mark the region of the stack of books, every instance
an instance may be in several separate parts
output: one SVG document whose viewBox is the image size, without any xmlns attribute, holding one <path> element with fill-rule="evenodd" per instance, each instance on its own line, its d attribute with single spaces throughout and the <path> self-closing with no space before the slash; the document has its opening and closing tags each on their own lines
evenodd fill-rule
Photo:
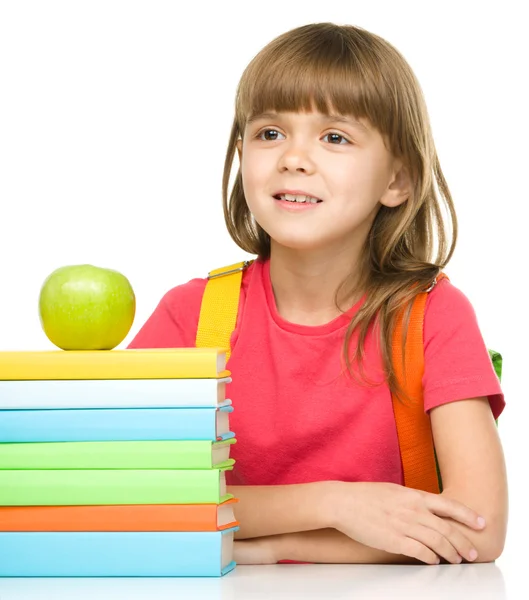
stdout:
<svg viewBox="0 0 529 600">
<path fill-rule="evenodd" d="M 189 348 L 143 350 L 0 352 L 0 576 L 165 576 L 221 576 L 233 569 L 233 538 L 238 527 L 233 508 L 236 499 L 226 492 L 225 472 L 234 467 L 229 448 L 236 440 L 228 422 L 232 402 L 226 398 L 226 384 L 231 381 L 224 350 Z"/>
</svg>

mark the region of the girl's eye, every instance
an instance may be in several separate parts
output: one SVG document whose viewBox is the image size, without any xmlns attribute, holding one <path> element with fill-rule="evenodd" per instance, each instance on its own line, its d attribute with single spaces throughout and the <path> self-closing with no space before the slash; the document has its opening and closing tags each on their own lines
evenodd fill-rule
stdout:
<svg viewBox="0 0 529 600">
<path fill-rule="evenodd" d="M 274 129 L 269 128 L 261 131 L 257 136 L 258 139 L 265 141 L 277 141 L 282 134 L 278 131 Z M 342 145 L 351 143 L 344 137 L 340 134 L 336 133 L 330 133 L 325 135 L 323 139 L 330 137 L 330 143 L 336 145 Z"/>
<path fill-rule="evenodd" d="M 261 131 L 258 135 L 258 139 L 263 139 L 263 135 L 265 136 L 264 140 L 267 141 L 275 141 L 279 138 L 276 136 L 283 135 L 274 129 L 266 129 Z"/>
<path fill-rule="evenodd" d="M 324 138 L 325 138 L 330 136 L 331 140 L 335 140 L 330 142 L 333 144 L 336 145 L 343 145 L 342 141 L 348 144 L 350 143 L 345 137 L 337 133 L 329 133 L 324 136 Z"/>
</svg>

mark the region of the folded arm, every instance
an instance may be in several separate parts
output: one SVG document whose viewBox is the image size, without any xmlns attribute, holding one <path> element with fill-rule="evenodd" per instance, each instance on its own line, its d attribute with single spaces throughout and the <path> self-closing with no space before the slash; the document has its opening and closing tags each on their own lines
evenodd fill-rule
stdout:
<svg viewBox="0 0 529 600">
<path fill-rule="evenodd" d="M 233 487 L 229 490 L 241 499 L 235 515 L 242 522 L 237 545 L 240 562 L 273 562 L 284 559 L 312 562 L 391 563 L 437 562 L 440 557 L 452 562 L 476 560 L 472 551 L 477 551 L 477 562 L 491 562 L 501 554 L 505 539 L 507 520 L 507 487 L 503 453 L 489 405 L 485 397 L 443 405 L 431 411 L 432 428 L 440 467 L 445 488 L 440 496 L 403 488 L 394 484 L 325 482 L 284 486 Z M 487 524 L 482 528 L 477 520 L 481 514 Z"/>
<path fill-rule="evenodd" d="M 486 526 L 482 531 L 472 530 L 456 522 L 451 522 L 452 526 L 460 530 L 474 545 L 478 553 L 478 561 L 489 562 L 496 560 L 502 553 L 505 541 L 508 518 L 508 491 L 506 470 L 503 452 L 496 425 L 487 398 L 476 398 L 448 403 L 431 410 L 431 422 L 436 451 L 443 482 L 443 497 L 451 498 L 471 507 L 485 518 Z"/>
<path fill-rule="evenodd" d="M 235 560 L 240 564 L 272 564 L 282 560 L 322 563 L 395 564 L 420 564 L 418 560 L 404 555 L 394 554 L 373 548 L 356 541 L 330 526 L 334 521 L 332 504 L 336 495 L 336 486 L 331 482 L 316 482 L 316 483 L 275 486 L 233 486 L 228 489 L 240 500 L 235 509 L 236 518 L 241 522 L 240 530 L 236 533 Z"/>
<path fill-rule="evenodd" d="M 235 506 L 235 515 L 240 524 L 240 528 L 236 535 L 236 539 L 244 539 L 321 529 L 329 526 L 329 519 L 327 515 L 329 508 L 331 486 L 330 482 L 317 482 L 313 483 L 271 486 L 228 486 L 228 491 L 240 500 Z"/>
</svg>

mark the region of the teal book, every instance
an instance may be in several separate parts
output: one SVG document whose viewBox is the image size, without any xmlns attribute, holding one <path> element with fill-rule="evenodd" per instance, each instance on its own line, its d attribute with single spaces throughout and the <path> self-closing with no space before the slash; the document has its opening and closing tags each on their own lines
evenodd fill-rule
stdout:
<svg viewBox="0 0 529 600">
<path fill-rule="evenodd" d="M 230 429 L 231 400 L 226 400 L 221 406 L 206 408 L 162 408 L 54 409 L 12 409 L 0 410 L 0 442 L 65 442 L 167 440 L 215 440 L 228 439 L 234 436 Z"/>
<path fill-rule="evenodd" d="M 201 470 L 136 470 L 132 469 L 82 470 L 0 470 L 0 506 L 36 506 L 166 504 L 219 504 L 233 497 L 227 493 L 225 472 L 233 467 L 219 469 Z"/>
<path fill-rule="evenodd" d="M 210 469 L 232 466 L 235 462 L 230 457 L 230 446 L 235 442 L 235 438 L 221 442 L 201 441 L 77 442 L 23 443 L 0 443 L 0 470 L 81 469 Z"/>
<path fill-rule="evenodd" d="M 222 531 L 202 532 L 0 532 L 0 577 L 221 577 L 236 567 L 233 556 L 234 533 L 238 527 Z"/>
</svg>

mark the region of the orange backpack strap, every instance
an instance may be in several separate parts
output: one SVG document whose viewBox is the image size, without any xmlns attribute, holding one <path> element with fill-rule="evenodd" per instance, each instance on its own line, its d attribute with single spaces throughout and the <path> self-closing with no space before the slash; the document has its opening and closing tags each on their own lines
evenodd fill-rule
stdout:
<svg viewBox="0 0 529 600">
<path fill-rule="evenodd" d="M 240 262 L 208 273 L 208 279 L 202 300 L 196 338 L 196 347 L 217 347 L 226 349 L 227 353 L 226 357 L 227 361 L 231 355 L 230 339 L 236 325 L 242 276 L 243 272 L 254 260 Z"/>
<path fill-rule="evenodd" d="M 428 292 L 442 279 L 447 277 L 444 273 L 440 273 L 428 290 L 417 295 L 414 300 L 411 311 L 405 347 L 405 364 L 403 369 L 402 358 L 403 312 L 399 317 L 393 338 L 392 353 L 394 367 L 398 381 L 411 400 L 400 401 L 393 393 L 392 398 L 403 469 L 405 486 L 433 493 L 441 492 L 429 415 L 424 412 L 424 405 L 422 379 L 424 371 L 424 357 L 423 334 L 424 313 Z"/>
</svg>

